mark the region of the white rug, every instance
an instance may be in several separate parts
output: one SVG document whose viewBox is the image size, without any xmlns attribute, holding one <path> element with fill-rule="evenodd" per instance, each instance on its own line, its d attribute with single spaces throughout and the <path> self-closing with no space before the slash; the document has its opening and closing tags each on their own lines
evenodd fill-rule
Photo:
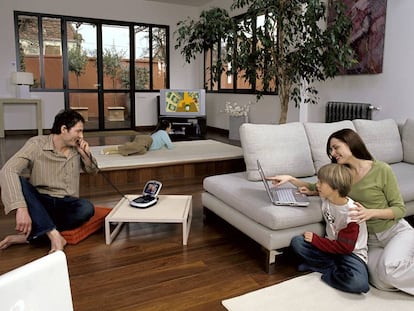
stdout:
<svg viewBox="0 0 414 311">
<path fill-rule="evenodd" d="M 404 293 L 398 292 L 390 292 L 380 291 L 372 287 L 367 294 L 352 294 L 339 291 L 329 286 L 320 279 L 321 273 L 312 273 L 299 277 L 265 288 L 248 293 L 244 295 L 222 301 L 222 304 L 230 311 L 250 311 L 255 310 L 259 311 L 282 310 L 294 311 L 299 310 L 310 311 L 315 310 L 322 311 L 326 310 L 333 311 L 368 311 L 372 310 L 377 311 L 403 311 L 414 310 L 414 297 Z"/>
<path fill-rule="evenodd" d="M 174 148 L 169 150 L 164 148 L 160 150 L 150 151 L 142 155 L 138 155 L 124 156 L 115 154 L 109 155 L 105 155 L 101 154 L 102 149 L 109 146 L 96 146 L 90 147 L 92 153 L 97 160 L 99 168 L 105 170 L 111 170 L 132 167 L 130 168 L 148 167 L 177 164 L 235 159 L 243 158 L 243 153 L 240 147 L 227 144 L 212 140 L 196 140 L 192 141 L 186 141 L 174 142 Z"/>
</svg>

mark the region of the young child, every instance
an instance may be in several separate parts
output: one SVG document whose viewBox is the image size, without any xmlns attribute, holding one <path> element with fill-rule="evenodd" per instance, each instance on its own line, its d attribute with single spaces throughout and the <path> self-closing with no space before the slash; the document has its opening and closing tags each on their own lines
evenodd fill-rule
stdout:
<svg viewBox="0 0 414 311">
<path fill-rule="evenodd" d="M 172 149 L 173 148 L 173 144 L 170 138 L 169 134 L 171 131 L 171 123 L 167 120 L 162 119 L 158 124 L 153 134 L 151 135 L 152 139 L 152 143 L 149 150 L 157 150 L 163 148 L 164 146 L 168 149 Z"/>
<path fill-rule="evenodd" d="M 157 150 L 163 148 L 164 146 L 168 149 L 173 149 L 173 144 L 169 136 L 169 132 L 171 131 L 171 123 L 167 120 L 160 120 L 160 121 L 155 130 L 151 135 L 136 135 L 132 142 L 128 142 L 124 144 L 116 146 L 107 147 L 102 150 L 102 154 L 108 155 L 109 154 L 120 154 L 124 156 L 134 155 L 141 154 L 145 154 L 149 150 Z"/>
<path fill-rule="evenodd" d="M 352 184 L 352 173 L 348 167 L 338 164 L 329 164 L 320 168 L 318 172 L 318 181 L 316 185 L 317 190 L 322 200 L 322 212 L 326 225 L 326 236 L 322 237 L 312 232 L 306 232 L 301 236 L 294 237 L 291 242 L 291 248 L 304 262 L 297 267 L 301 271 L 314 271 L 322 273 L 322 280 L 334 288 L 347 292 L 356 293 L 369 292 L 367 264 L 367 240 L 368 236 L 365 222 L 358 223 L 351 220 L 350 215 L 355 202 L 347 196 Z"/>
</svg>

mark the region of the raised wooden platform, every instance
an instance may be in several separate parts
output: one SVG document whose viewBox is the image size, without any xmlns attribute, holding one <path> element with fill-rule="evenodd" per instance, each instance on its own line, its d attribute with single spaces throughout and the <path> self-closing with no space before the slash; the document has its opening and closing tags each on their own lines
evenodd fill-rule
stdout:
<svg viewBox="0 0 414 311">
<path fill-rule="evenodd" d="M 81 174 L 80 183 L 80 197 L 92 197 L 110 193 L 115 193 L 117 192 L 110 183 L 119 189 L 123 194 L 130 193 L 141 193 L 146 182 L 151 179 L 159 180 L 163 183 L 163 187 L 167 187 L 191 185 L 202 182 L 205 177 L 220 174 L 245 171 L 245 165 L 243 157 L 238 159 L 205 161 L 203 162 L 175 164 L 150 167 L 132 168 L 120 168 L 116 170 L 106 170 L 101 172 L 96 175 Z"/>
<path fill-rule="evenodd" d="M 197 140 L 191 141 L 174 142 L 174 148 L 169 150 L 165 149 L 150 151 L 142 155 L 123 156 L 118 154 L 111 154 L 107 155 L 103 153 L 105 146 L 97 146 L 91 147 L 91 151 L 96 159 L 101 172 L 95 176 L 81 173 L 80 188 L 80 197 L 90 197 L 116 193 L 115 187 L 123 194 L 132 193 L 141 193 L 145 183 L 149 180 L 154 179 L 163 183 L 163 187 L 179 187 L 183 189 L 186 185 L 202 184 L 204 177 L 220 174 L 244 171 L 245 167 L 242 148 L 213 140 Z"/>
</svg>

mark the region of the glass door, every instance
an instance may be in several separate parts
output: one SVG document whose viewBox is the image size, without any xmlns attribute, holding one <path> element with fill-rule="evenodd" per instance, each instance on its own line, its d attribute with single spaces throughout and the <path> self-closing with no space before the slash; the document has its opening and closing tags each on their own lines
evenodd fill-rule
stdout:
<svg viewBox="0 0 414 311">
<path fill-rule="evenodd" d="M 129 65 L 130 53 L 129 26 L 114 26 L 72 21 L 66 23 L 67 31 L 68 76 L 67 83 L 69 108 L 77 110 L 86 120 L 85 126 L 86 130 L 128 129 L 134 126 L 131 121 L 131 113 Z"/>
<path fill-rule="evenodd" d="M 130 31 L 128 26 L 110 25 L 102 25 L 102 50 L 103 92 L 103 101 L 104 129 L 130 128 L 131 123 L 130 74 Z"/>
</svg>

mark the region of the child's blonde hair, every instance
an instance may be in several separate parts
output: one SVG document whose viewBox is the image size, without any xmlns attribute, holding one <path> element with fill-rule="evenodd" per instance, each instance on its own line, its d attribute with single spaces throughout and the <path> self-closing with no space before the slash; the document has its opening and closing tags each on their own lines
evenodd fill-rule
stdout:
<svg viewBox="0 0 414 311">
<path fill-rule="evenodd" d="M 323 166 L 320 168 L 317 175 L 319 180 L 328 184 L 332 189 L 337 190 L 341 197 L 346 197 L 350 191 L 352 184 L 353 177 L 351 170 L 347 166 L 335 163 L 331 163 Z"/>
</svg>

